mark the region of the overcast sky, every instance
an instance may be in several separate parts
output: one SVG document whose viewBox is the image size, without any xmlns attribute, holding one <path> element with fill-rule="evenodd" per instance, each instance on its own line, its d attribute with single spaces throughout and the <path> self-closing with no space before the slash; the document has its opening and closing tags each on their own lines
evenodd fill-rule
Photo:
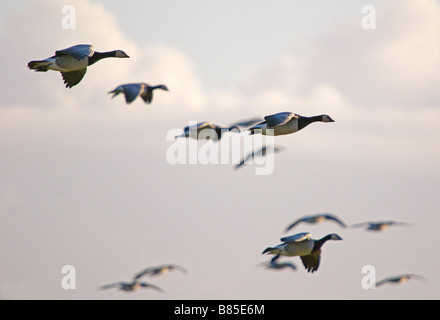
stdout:
<svg viewBox="0 0 440 320">
<path fill-rule="evenodd" d="M 338 1 L 336 5 L 324 0 L 224 1 L 215 4 L 202 0 L 136 1 L 74 1 L 76 27 L 72 30 L 62 28 L 62 8 L 71 1 L 37 0 L 6 3 L 0 14 L 1 80 L 0 113 L 0 298 L 7 299 L 440 299 L 438 235 L 440 136 L 440 2 L 432 0 Z M 257 176 L 254 164 L 235 171 L 232 164 L 169 164 L 165 155 L 174 142 L 165 140 L 170 131 L 182 128 L 192 121 L 210 121 L 225 126 L 237 120 L 272 114 L 286 110 L 306 116 L 328 113 L 336 123 L 316 123 L 293 135 L 276 137 L 275 142 L 286 149 L 275 157 L 274 173 Z M 301 216 L 331 211 L 349 224 L 373 220 L 394 220 L 412 223 L 412 228 L 396 227 L 377 234 L 357 229 L 342 229 L 337 224 L 299 225 L 291 233 L 310 232 L 316 239 L 335 232 L 345 240 L 324 245 L 319 272 L 308 274 L 297 257 L 281 259 L 297 264 L 297 272 L 264 270 L 259 264 L 269 259 L 261 254 L 266 247 L 277 245 L 287 225 Z M 58 72 L 37 73 L 27 69 L 27 61 L 48 58 L 57 50 L 81 43 L 93 44 L 97 51 L 124 50 L 131 59 L 105 59 L 90 67 L 81 83 L 67 90 Z M 179 264 L 190 272 L 186 275 L 177 272 L 148 280 L 164 289 L 163 294 L 148 289 L 133 294 L 98 290 L 99 286 L 118 281 L 126 281 L 143 268 L 166 263 Z M 139 81 L 167 85 L 170 91 L 156 91 L 151 107 L 138 100 L 128 107 L 121 96 L 111 99 L 107 93 L 120 84 Z M 406 273 L 422 274 L 428 281 L 413 281 L 400 286 L 385 286 L 373 291 L 361 287 L 363 266 L 373 265 L 379 278 Z M 61 268 L 71 264 L 76 270 L 76 290 L 63 290 Z M 372 5 L 376 10 L 376 30 L 362 29 L 362 7 Z"/>
</svg>

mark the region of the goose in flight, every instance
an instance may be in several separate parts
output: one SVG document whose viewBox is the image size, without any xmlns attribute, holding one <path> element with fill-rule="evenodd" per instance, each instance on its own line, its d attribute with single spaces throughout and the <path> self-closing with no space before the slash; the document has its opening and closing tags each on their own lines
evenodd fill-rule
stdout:
<svg viewBox="0 0 440 320">
<path fill-rule="evenodd" d="M 300 256 L 304 266 L 308 272 L 314 272 L 318 270 L 320 264 L 321 248 L 327 241 L 331 240 L 338 241 L 342 239 L 338 234 L 330 234 L 318 240 L 311 239 L 311 233 L 302 233 L 286 237 L 280 239 L 283 243 L 273 247 L 269 247 L 264 250 L 262 254 L 273 254 L 276 256 L 271 260 L 273 261 L 277 260 L 280 256 Z"/>
<path fill-rule="evenodd" d="M 371 231 L 375 231 L 377 232 L 385 230 L 392 226 L 407 226 L 407 227 L 411 226 L 411 224 L 393 221 L 379 221 L 377 222 L 366 222 L 352 225 L 351 228 L 356 228 L 365 227 L 365 230 Z"/>
<path fill-rule="evenodd" d="M 117 50 L 106 52 L 99 52 L 94 50 L 92 45 L 80 44 L 61 50 L 56 51 L 54 56 L 48 58 L 43 60 L 30 61 L 28 64 L 29 69 L 39 72 L 45 72 L 49 70 L 57 71 L 61 72 L 66 88 L 71 88 L 76 85 L 82 80 L 86 73 L 87 67 L 102 59 L 111 57 L 122 58 L 130 58 L 123 50 Z"/>
<path fill-rule="evenodd" d="M 215 140 L 213 141 L 218 141 L 222 138 L 224 133 L 232 131 L 240 132 L 240 129 L 236 126 L 232 126 L 228 128 L 223 127 L 213 124 L 209 122 L 205 121 L 206 122 L 201 122 L 194 125 L 185 127 L 182 135 L 174 137 L 176 138 L 187 137 L 197 139 L 203 138 L 210 139 Z"/>
<path fill-rule="evenodd" d="M 250 160 L 255 158 L 256 157 L 264 157 L 270 152 L 276 153 L 281 151 L 284 150 L 284 147 L 278 146 L 274 145 L 276 146 L 264 146 L 256 151 L 253 151 L 246 155 L 235 167 L 236 170 L 240 168 L 247 163 L 249 163 Z"/>
<path fill-rule="evenodd" d="M 250 132 L 250 134 L 260 133 L 264 135 L 275 135 L 273 136 L 284 135 L 294 133 L 304 128 L 310 124 L 314 122 L 335 122 L 330 116 L 326 115 L 321 115 L 309 117 L 305 117 L 291 112 L 282 112 L 275 114 L 266 116 L 264 121 L 248 129 Z"/>
<path fill-rule="evenodd" d="M 153 90 L 160 89 L 166 91 L 170 91 L 166 86 L 162 84 L 160 85 L 152 86 L 146 83 L 129 83 L 131 84 L 126 84 L 118 86 L 113 90 L 107 93 L 112 94 L 112 98 L 121 93 L 125 95 L 125 99 L 127 104 L 132 103 L 139 95 L 146 104 L 151 104 L 153 97 Z"/>
<path fill-rule="evenodd" d="M 329 213 L 322 213 L 324 214 L 319 214 L 306 216 L 298 219 L 292 223 L 286 228 L 285 232 L 289 231 L 299 224 L 302 223 L 314 224 L 321 223 L 325 221 L 331 221 L 335 222 L 341 226 L 341 227 L 345 228 L 347 227 L 345 223 L 334 215 Z"/>
<path fill-rule="evenodd" d="M 163 265 L 154 267 L 149 267 L 143 270 L 135 275 L 134 280 L 137 280 L 147 275 L 152 276 L 158 276 L 163 275 L 169 272 L 174 270 L 178 270 L 185 274 L 188 273 L 187 270 L 180 266 L 172 264 L 165 264 L 167 265 Z"/>
<path fill-rule="evenodd" d="M 376 287 L 378 287 L 388 283 L 389 284 L 401 284 L 406 282 L 412 279 L 425 280 L 425 278 L 421 276 L 412 274 L 403 274 L 405 275 L 394 276 L 386 278 L 377 282 L 376 283 Z"/>
<path fill-rule="evenodd" d="M 104 290 L 116 288 L 119 290 L 127 292 L 132 292 L 137 291 L 143 288 L 150 288 L 160 292 L 164 291 L 159 287 L 155 285 L 145 282 L 141 282 L 134 280 L 136 281 L 128 282 L 123 282 L 123 281 L 110 284 L 106 285 L 100 287 L 101 290 Z"/>
</svg>

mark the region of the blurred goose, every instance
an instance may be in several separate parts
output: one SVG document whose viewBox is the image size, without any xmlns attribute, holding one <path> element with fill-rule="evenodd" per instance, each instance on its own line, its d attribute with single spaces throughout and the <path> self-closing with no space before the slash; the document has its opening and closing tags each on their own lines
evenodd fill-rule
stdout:
<svg viewBox="0 0 440 320">
<path fill-rule="evenodd" d="M 406 274 L 402 275 L 389 277 L 377 282 L 376 285 L 376 287 L 378 287 L 388 283 L 391 284 L 401 284 L 406 282 L 412 279 L 424 280 L 425 278 L 418 275 L 410 274 Z"/>
<path fill-rule="evenodd" d="M 227 128 L 221 127 L 217 125 L 213 124 L 209 122 L 202 122 L 192 126 L 188 126 L 184 128 L 184 132 L 181 136 L 177 136 L 174 138 L 187 137 L 198 139 L 201 132 L 206 133 L 206 138 L 216 141 L 220 140 L 223 136 L 224 133 L 229 132 L 233 130 L 240 133 L 240 129 L 236 126 L 234 126 Z M 214 133 L 207 130 L 213 130 L 215 133 L 215 135 L 211 134 Z"/>
<path fill-rule="evenodd" d="M 256 157 L 265 157 L 269 151 L 270 152 L 276 153 L 281 151 L 284 150 L 284 147 L 278 146 L 274 145 L 276 146 L 264 146 L 258 150 L 250 153 L 239 162 L 235 167 L 236 170 L 240 168 L 245 164 Z"/>
<path fill-rule="evenodd" d="M 156 276 L 163 275 L 173 270 L 178 270 L 185 274 L 187 273 L 187 270 L 180 266 L 171 264 L 166 264 L 168 265 L 163 265 L 155 267 L 151 267 L 147 268 L 140 272 L 135 275 L 134 280 L 137 280 L 146 275 L 152 276 Z"/>
<path fill-rule="evenodd" d="M 290 231 L 292 229 L 300 223 L 304 223 L 313 224 L 321 223 L 325 221 L 331 221 L 335 222 L 341 226 L 341 227 L 346 228 L 346 224 L 341 220 L 335 216 L 331 214 L 327 213 L 323 214 L 319 214 L 307 216 L 301 218 L 295 221 L 288 226 L 285 231 L 286 232 Z"/>
<path fill-rule="evenodd" d="M 140 282 L 135 280 L 136 281 L 128 282 L 117 282 L 112 284 L 106 285 L 100 287 L 101 290 L 105 290 L 110 289 L 117 288 L 122 291 L 128 292 L 132 292 L 137 291 L 142 288 L 149 288 L 162 292 L 163 290 L 157 286 L 149 283 L 144 282 Z"/>
<path fill-rule="evenodd" d="M 29 69 L 39 72 L 45 72 L 49 70 L 57 71 L 61 72 L 66 88 L 71 88 L 79 83 L 86 73 L 87 67 L 102 59 L 111 57 L 122 58 L 130 58 L 123 50 L 117 50 L 106 52 L 98 52 L 94 50 L 92 45 L 80 44 L 61 50 L 56 51 L 54 56 L 51 57 L 44 60 L 35 61 L 31 61 L 27 64 Z"/>
<path fill-rule="evenodd" d="M 381 221 L 377 222 L 366 222 L 352 225 L 351 228 L 367 227 L 366 228 L 365 230 L 372 231 L 382 231 L 387 229 L 392 226 L 407 226 L 407 227 L 411 226 L 411 224 L 399 222 L 391 221 Z"/>
<path fill-rule="evenodd" d="M 289 112 L 282 112 L 275 114 L 266 116 L 264 121 L 254 126 L 249 129 L 251 134 L 260 133 L 264 135 L 268 134 L 272 135 L 272 132 L 266 131 L 269 129 L 273 130 L 273 135 L 277 136 L 280 135 L 284 135 L 294 133 L 304 128 L 310 124 L 314 122 L 335 122 L 330 116 L 326 115 L 321 115 L 310 117 L 305 117 Z"/>
<path fill-rule="evenodd" d="M 337 241 L 342 239 L 338 234 L 330 234 L 318 240 L 311 239 L 311 233 L 301 233 L 279 239 L 284 242 L 274 247 L 269 247 L 264 250 L 263 254 L 267 253 L 277 255 L 273 258 L 273 262 L 281 256 L 300 256 L 304 266 L 308 272 L 314 272 L 318 270 L 320 262 L 321 248 L 328 240 L 333 240 Z"/>
<path fill-rule="evenodd" d="M 151 86 L 146 83 L 133 83 L 121 85 L 117 87 L 113 90 L 108 93 L 113 94 L 112 98 L 113 98 L 122 92 L 125 96 L 126 102 L 128 104 L 132 103 L 139 95 L 143 99 L 146 104 L 151 104 L 153 97 L 153 90 L 160 89 L 165 91 L 169 91 L 167 87 L 163 84 L 155 86 Z"/>
<path fill-rule="evenodd" d="M 296 265 L 292 263 L 288 262 L 278 262 L 278 260 L 279 256 L 275 256 L 270 262 L 266 262 L 261 264 L 267 268 L 265 269 L 281 270 L 286 269 L 290 269 L 294 271 L 298 270 L 297 269 Z"/>
</svg>

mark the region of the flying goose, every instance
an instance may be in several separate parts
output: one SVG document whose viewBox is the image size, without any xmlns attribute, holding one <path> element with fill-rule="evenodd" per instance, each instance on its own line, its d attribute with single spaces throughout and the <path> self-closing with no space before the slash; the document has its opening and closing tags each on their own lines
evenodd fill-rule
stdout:
<svg viewBox="0 0 440 320">
<path fill-rule="evenodd" d="M 276 153 L 281 151 L 284 150 L 284 147 L 278 146 L 274 145 L 276 146 L 264 146 L 257 151 L 253 151 L 245 156 L 235 167 L 236 170 L 243 166 L 245 164 L 252 159 L 256 157 L 264 157 L 266 156 L 268 152 L 272 152 Z"/>
<path fill-rule="evenodd" d="M 269 247 L 264 250 L 262 254 L 266 253 L 275 255 L 273 261 L 277 260 L 281 256 L 300 256 L 304 266 L 308 272 L 314 272 L 318 270 L 320 262 L 321 248 L 328 240 L 333 240 L 337 241 L 342 239 L 338 234 L 329 234 L 321 239 L 317 240 L 311 239 L 311 233 L 301 233 L 279 239 L 284 242 L 274 247 Z"/>
<path fill-rule="evenodd" d="M 296 271 L 297 269 L 296 265 L 292 263 L 288 262 L 279 262 L 277 261 L 279 257 L 280 256 L 276 256 L 273 258 L 268 262 L 267 262 L 260 264 L 266 267 L 266 269 L 281 270 L 290 268 L 291 270 Z"/>
<path fill-rule="evenodd" d="M 166 264 L 168 265 L 163 265 L 155 267 L 149 267 L 143 270 L 135 275 L 134 280 L 137 280 L 146 275 L 153 276 L 157 276 L 165 274 L 173 270 L 178 270 L 185 274 L 187 273 L 187 270 L 180 266 L 172 264 Z"/>
<path fill-rule="evenodd" d="M 310 124 L 317 121 L 324 122 L 335 122 L 330 116 L 326 115 L 320 115 L 311 117 L 307 117 L 301 116 L 297 114 L 289 112 L 282 112 L 275 114 L 266 116 L 264 121 L 248 129 L 250 132 L 250 134 L 260 133 L 264 135 L 284 135 L 294 133 L 304 128 Z M 270 132 L 266 130 L 271 129 Z"/>
<path fill-rule="evenodd" d="M 408 281 L 412 279 L 425 280 L 425 278 L 421 276 L 412 274 L 403 274 L 405 275 L 394 276 L 386 278 L 380 281 L 376 282 L 376 287 L 378 287 L 388 283 L 393 284 L 401 284 Z"/>
<path fill-rule="evenodd" d="M 385 230 L 390 227 L 393 226 L 411 226 L 411 224 L 399 222 L 391 221 L 380 221 L 376 222 L 366 222 L 352 225 L 351 228 L 367 227 L 366 228 L 365 230 L 372 231 L 377 231 L 377 232 Z"/>
<path fill-rule="evenodd" d="M 131 84 L 126 84 L 118 86 L 113 90 L 107 93 L 113 94 L 112 98 L 113 98 L 122 92 L 125 96 L 126 102 L 128 104 L 132 103 L 139 95 L 143 99 L 146 104 L 151 104 L 153 97 L 153 91 L 156 89 L 161 89 L 165 91 L 169 91 L 167 87 L 163 84 L 155 86 L 151 86 L 146 83 L 129 83 Z"/>
<path fill-rule="evenodd" d="M 286 228 L 285 232 L 288 232 L 300 223 L 305 223 L 312 224 L 321 223 L 325 221 L 333 221 L 340 225 L 341 227 L 346 228 L 346 224 L 341 220 L 335 216 L 331 214 L 327 213 L 322 213 L 324 214 L 319 214 L 306 216 L 299 219 L 298 219 L 292 223 Z"/>
<path fill-rule="evenodd" d="M 201 122 L 194 125 L 185 127 L 182 135 L 174 137 L 177 138 L 184 137 L 188 137 L 196 139 L 200 139 L 200 135 L 202 132 L 207 139 L 211 139 L 217 141 L 222 138 L 224 133 L 229 132 L 233 130 L 240 133 L 240 129 L 236 126 L 232 126 L 228 128 L 223 127 L 204 121 L 206 122 Z"/>
<path fill-rule="evenodd" d="M 61 72 L 66 88 L 71 88 L 79 83 L 86 73 L 87 67 L 102 59 L 111 57 L 122 58 L 130 58 L 123 50 L 117 50 L 106 52 L 98 52 L 94 50 L 92 45 L 80 44 L 61 50 L 56 51 L 54 56 L 51 57 L 44 60 L 36 61 L 31 61 L 27 64 L 29 69 L 39 72 L 45 72 L 49 70 L 57 71 Z"/>
<path fill-rule="evenodd" d="M 128 292 L 132 292 L 137 291 L 142 288 L 151 288 L 157 291 L 158 291 L 162 292 L 163 290 L 159 287 L 155 285 L 145 282 L 140 282 L 135 280 L 131 282 L 117 282 L 115 283 L 102 286 L 98 289 L 105 290 L 115 288 L 117 288 L 122 291 Z"/>
</svg>

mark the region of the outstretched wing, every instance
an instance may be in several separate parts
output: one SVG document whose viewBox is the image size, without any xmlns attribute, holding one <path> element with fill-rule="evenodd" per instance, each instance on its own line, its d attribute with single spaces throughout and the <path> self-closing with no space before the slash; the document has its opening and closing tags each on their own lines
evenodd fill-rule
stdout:
<svg viewBox="0 0 440 320">
<path fill-rule="evenodd" d="M 330 220 L 335 222 L 341 226 L 341 227 L 346 228 L 347 226 L 342 220 L 331 214 L 325 214 L 324 216 L 326 220 Z"/>
<path fill-rule="evenodd" d="M 312 272 L 312 273 L 318 270 L 320 262 L 321 250 L 320 248 L 319 250 L 318 250 L 314 252 L 309 255 L 305 256 L 301 256 L 301 259 L 305 268 L 306 268 L 308 272 Z"/>
<path fill-rule="evenodd" d="M 104 290 L 111 289 L 116 287 L 120 287 L 122 284 L 122 282 L 117 282 L 115 283 L 114 283 L 106 285 L 99 287 L 100 290 Z"/>
<path fill-rule="evenodd" d="M 301 242 L 303 241 L 310 240 L 311 238 L 311 233 L 300 233 L 298 234 L 286 237 L 281 238 L 280 240 L 285 243 Z"/>
<path fill-rule="evenodd" d="M 278 126 L 283 125 L 290 121 L 293 118 L 298 118 L 299 116 L 293 113 L 289 112 L 282 112 L 276 114 L 267 116 L 264 118 L 269 128 L 272 128 Z"/>
<path fill-rule="evenodd" d="M 86 73 L 87 69 L 87 68 L 77 70 L 68 72 L 61 72 L 66 88 L 71 88 L 76 85 L 82 80 Z"/>
<path fill-rule="evenodd" d="M 296 226 L 300 223 L 304 221 L 304 218 L 299 218 L 301 219 L 298 219 L 289 225 L 285 230 L 285 232 L 287 232 L 294 228 Z"/>
<path fill-rule="evenodd" d="M 129 104 L 133 102 L 139 94 L 141 90 L 141 85 L 139 84 L 127 84 L 123 86 L 126 102 Z"/>
<path fill-rule="evenodd" d="M 55 54 L 57 56 L 68 55 L 78 60 L 83 60 L 84 58 L 92 56 L 94 54 L 93 45 L 82 44 L 81 45 L 77 45 L 61 50 L 56 51 Z"/>
</svg>

